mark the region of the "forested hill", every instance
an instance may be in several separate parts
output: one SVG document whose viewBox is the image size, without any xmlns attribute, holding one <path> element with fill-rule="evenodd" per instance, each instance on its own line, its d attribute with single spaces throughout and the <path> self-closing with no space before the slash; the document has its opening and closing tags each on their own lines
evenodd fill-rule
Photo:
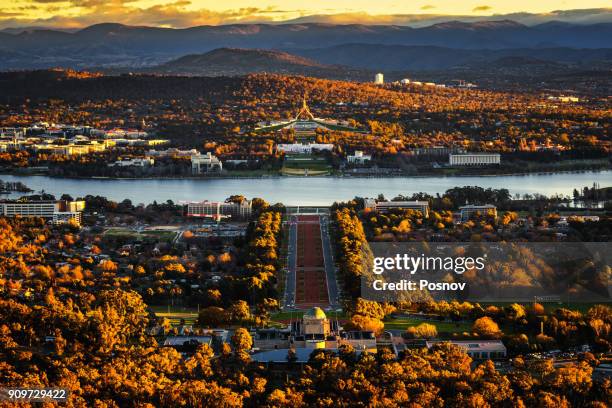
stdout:
<svg viewBox="0 0 612 408">
<path fill-rule="evenodd" d="M 69 102 L 120 100 L 171 100 L 180 99 L 185 103 L 209 103 L 219 105 L 257 106 L 299 105 L 303 96 L 307 94 L 312 103 L 334 106 L 349 104 L 354 111 L 359 105 L 386 106 L 396 109 L 402 107 L 430 111 L 453 109 L 478 109 L 480 105 L 476 100 L 484 97 L 491 109 L 504 109 L 510 106 L 532 100 L 535 96 L 527 94 L 521 96 L 498 92 L 431 87 L 382 87 L 369 83 L 359 83 L 299 76 L 289 76 L 273 74 L 254 74 L 236 77 L 203 77 L 135 75 L 108 76 L 57 70 L 0 73 L 0 86 L 4 91 L 0 101 L 13 103 L 25 100 L 38 100 L 59 99 Z"/>
<path fill-rule="evenodd" d="M 371 79 L 375 73 L 362 69 L 358 70 L 343 66 L 322 64 L 312 59 L 275 50 L 231 48 L 219 48 L 203 54 L 195 54 L 187 55 L 160 65 L 145 69 L 142 71 L 163 74 L 171 74 L 195 76 L 237 76 L 255 73 L 275 73 L 293 75 L 301 75 L 337 79 L 354 79 L 359 78 L 365 80 Z"/>
</svg>

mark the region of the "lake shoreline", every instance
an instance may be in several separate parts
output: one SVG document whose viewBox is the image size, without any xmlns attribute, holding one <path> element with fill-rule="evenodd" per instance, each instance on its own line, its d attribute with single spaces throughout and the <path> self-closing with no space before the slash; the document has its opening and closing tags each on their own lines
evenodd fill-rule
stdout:
<svg viewBox="0 0 612 408">
<path fill-rule="evenodd" d="M 226 179 L 231 180 L 288 179 L 396 179 L 400 178 L 419 179 L 429 179 L 462 178 L 484 177 L 488 178 L 503 177 L 510 177 L 571 174 L 590 173 L 598 173 L 611 171 L 611 168 L 600 168 L 602 169 L 548 171 L 526 172 L 500 173 L 470 174 L 465 173 L 459 174 L 435 175 L 436 174 L 420 175 L 355 175 L 351 174 L 345 175 L 321 175 L 305 176 L 274 174 L 275 175 L 219 175 L 202 177 L 192 176 L 164 176 L 142 177 L 80 176 L 65 176 L 51 175 L 47 173 L 32 173 L 0 172 L 0 177 L 7 175 L 21 177 L 25 177 L 42 176 L 57 179 L 88 180 L 200 180 L 222 180 Z"/>
<path fill-rule="evenodd" d="M 380 193 L 389 198 L 400 195 L 407 196 L 417 193 L 442 194 L 449 189 L 465 186 L 478 186 L 484 189 L 508 189 L 512 195 L 538 194 L 572 196 L 574 190 L 596 183 L 602 187 L 612 186 L 612 170 L 592 172 L 583 171 L 560 174 L 535 174 L 512 176 L 490 176 L 406 177 L 368 178 L 346 177 L 269 177 L 253 179 L 243 178 L 158 178 L 154 179 L 78 178 L 53 177 L 42 175 L 0 175 L 0 179 L 9 182 L 21 182 L 37 192 L 44 191 L 58 197 L 65 193 L 77 198 L 89 195 L 100 195 L 116 201 L 127 199 L 140 203 L 164 202 L 170 199 L 175 202 L 209 201 L 222 201 L 231 195 L 240 194 L 246 197 L 260 197 L 269 202 L 282 202 L 288 205 L 330 205 L 334 202 L 351 200 L 355 197 L 377 197 Z M 10 198 L 18 198 L 19 194 L 11 194 Z"/>
</svg>

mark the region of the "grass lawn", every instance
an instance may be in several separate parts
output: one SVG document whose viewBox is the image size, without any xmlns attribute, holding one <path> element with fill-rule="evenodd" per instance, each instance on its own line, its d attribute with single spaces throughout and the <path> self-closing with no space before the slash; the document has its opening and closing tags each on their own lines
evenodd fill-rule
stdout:
<svg viewBox="0 0 612 408">
<path fill-rule="evenodd" d="M 416 326 L 422 323 L 427 323 L 435 325 L 437 327 L 438 333 L 453 333 L 471 332 L 472 322 L 460 322 L 456 323 L 452 322 L 443 322 L 435 320 L 425 320 L 403 317 L 384 321 L 385 329 L 405 330 L 407 328 L 411 326 Z"/>
<path fill-rule="evenodd" d="M 173 326 L 179 325 L 181 320 L 184 319 L 186 324 L 195 324 L 198 316 L 197 308 L 190 308 L 174 306 L 167 307 L 167 306 L 156 305 L 150 307 L 154 312 L 156 316 L 168 318 Z"/>
<path fill-rule="evenodd" d="M 443 168 L 442 171 L 443 175 L 448 176 L 457 175 L 455 174 L 459 173 L 460 169 L 454 168 Z"/>
<path fill-rule="evenodd" d="M 551 312 L 557 309 L 562 308 L 579 311 L 583 313 L 587 313 L 590 308 L 598 304 L 602 304 L 602 302 L 538 302 L 542 304 L 547 312 Z M 485 308 L 490 305 L 501 307 L 505 307 L 509 306 L 515 302 L 507 302 L 480 302 L 481 306 Z M 521 303 L 523 306 L 528 307 L 532 305 L 532 303 Z M 612 306 L 612 303 L 607 303 L 608 306 Z"/>
<path fill-rule="evenodd" d="M 326 159 L 318 158 L 314 158 L 292 159 L 286 158 L 283 163 L 283 167 L 288 168 L 306 169 L 321 170 L 326 170 L 330 167 Z"/>
<path fill-rule="evenodd" d="M 314 121 L 317 123 L 331 130 L 339 131 L 343 131 L 357 133 L 365 133 L 365 131 L 345 126 L 332 124 L 318 121 Z"/>
<path fill-rule="evenodd" d="M 270 169 L 256 169 L 252 170 L 226 170 L 226 176 L 231 177 L 253 177 L 270 176 L 274 176 L 278 175 L 278 170 Z"/>
<path fill-rule="evenodd" d="M 136 232 L 125 228 L 115 227 L 111 227 L 113 228 L 108 228 L 104 233 L 104 235 L 115 236 L 136 236 L 140 235 Z"/>
<path fill-rule="evenodd" d="M 330 173 L 330 171 L 328 170 L 318 170 L 308 169 L 307 173 L 304 169 L 300 169 L 284 167 L 281 170 L 281 174 L 285 175 L 298 176 L 307 176 L 305 175 L 313 176 L 326 175 Z"/>
<path fill-rule="evenodd" d="M 175 238 L 176 234 L 176 232 L 174 231 L 158 230 L 150 230 L 142 232 L 142 235 L 147 236 L 152 236 L 156 237 L 161 240 L 170 241 Z"/>
<path fill-rule="evenodd" d="M 306 311 L 304 310 L 298 310 L 294 311 L 287 311 L 279 312 L 271 314 L 270 319 L 271 321 L 275 321 L 279 322 L 286 321 L 293 319 L 301 319 L 303 315 Z M 345 319 L 348 317 L 344 312 L 326 311 L 325 313 L 328 318 L 332 318 Z"/>
<path fill-rule="evenodd" d="M 263 127 L 258 129 L 254 129 L 253 132 L 256 133 L 263 133 L 274 132 L 279 130 L 290 125 L 290 124 L 294 122 L 295 121 L 291 121 L 291 122 L 283 124 L 273 125 Z"/>
<path fill-rule="evenodd" d="M 107 229 L 104 233 L 105 236 L 118 238 L 117 237 L 127 238 L 135 240 L 149 238 L 154 238 L 160 241 L 165 241 L 169 242 L 173 240 L 176 235 L 176 231 L 158 230 L 148 230 L 140 232 L 137 232 L 127 228 L 114 227 Z"/>
<path fill-rule="evenodd" d="M 308 170 L 308 175 L 319 175 L 328 174 L 332 169 L 326 158 L 305 154 L 286 154 L 281 173 L 289 175 L 304 175 L 305 171 L 303 170 Z"/>
</svg>

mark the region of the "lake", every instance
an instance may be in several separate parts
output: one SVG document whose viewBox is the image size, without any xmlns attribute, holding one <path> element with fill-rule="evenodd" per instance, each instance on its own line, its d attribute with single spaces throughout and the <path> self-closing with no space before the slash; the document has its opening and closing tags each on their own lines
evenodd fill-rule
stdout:
<svg viewBox="0 0 612 408">
<path fill-rule="evenodd" d="M 272 203 L 281 202 L 287 205 L 328 205 L 336 201 L 346 201 L 356 196 L 367 197 L 375 197 L 382 193 L 387 198 L 392 198 L 400 194 L 409 195 L 416 192 L 437 193 L 443 194 L 447 189 L 458 186 L 474 186 L 509 189 L 511 194 L 537 193 L 547 195 L 562 194 L 571 196 L 573 189 L 591 185 L 596 181 L 601 187 L 612 186 L 612 171 L 584 172 L 553 174 L 539 174 L 504 176 L 434 177 L 361 178 L 335 177 L 311 177 L 295 178 L 291 177 L 224 179 L 83 179 L 55 178 L 46 176 L 0 175 L 2 181 L 20 181 L 37 192 L 43 190 L 58 197 L 65 193 L 77 198 L 88 194 L 104 196 L 116 202 L 128 198 L 135 204 L 141 203 L 162 202 L 170 199 L 176 202 L 186 201 L 223 200 L 234 194 L 240 194 L 249 198 L 260 197 Z M 3 195 L 14 199 L 22 194 Z"/>
</svg>

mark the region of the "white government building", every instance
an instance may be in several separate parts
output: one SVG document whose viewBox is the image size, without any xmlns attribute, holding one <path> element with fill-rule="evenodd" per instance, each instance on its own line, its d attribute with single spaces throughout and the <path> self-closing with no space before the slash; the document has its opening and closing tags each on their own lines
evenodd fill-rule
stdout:
<svg viewBox="0 0 612 408">
<path fill-rule="evenodd" d="M 500 165 L 500 153 L 463 153 L 461 154 L 449 154 L 449 165 L 454 166 L 465 166 L 492 165 Z"/>
<path fill-rule="evenodd" d="M 205 153 L 207 154 L 201 154 L 199 153 L 191 155 L 192 174 L 200 174 L 212 171 L 222 171 L 222 162 L 215 156 L 210 152 Z"/>
<path fill-rule="evenodd" d="M 354 155 L 348 155 L 347 158 L 347 162 L 350 164 L 363 164 L 366 162 L 371 161 L 371 155 L 364 155 L 363 151 L 355 151 Z"/>
<path fill-rule="evenodd" d="M 324 151 L 332 151 L 334 146 L 333 144 L 313 143 L 306 144 L 298 143 L 294 143 L 290 144 L 277 144 L 277 150 L 287 153 L 312 154 L 313 150 Z"/>
</svg>

